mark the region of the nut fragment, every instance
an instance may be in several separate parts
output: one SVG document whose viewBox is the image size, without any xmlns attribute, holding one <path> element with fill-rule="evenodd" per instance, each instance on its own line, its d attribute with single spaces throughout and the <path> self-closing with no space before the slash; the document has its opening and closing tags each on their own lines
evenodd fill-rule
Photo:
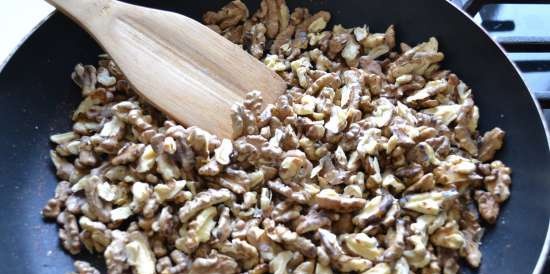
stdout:
<svg viewBox="0 0 550 274">
<path fill-rule="evenodd" d="M 364 207 L 359 214 L 356 215 L 353 219 L 353 223 L 359 227 L 363 227 L 369 224 L 381 221 L 386 212 L 387 212 L 392 204 L 393 199 L 392 199 L 391 195 L 387 194 L 385 195 L 380 195 L 375 197 L 367 202 Z"/>
<path fill-rule="evenodd" d="M 230 156 L 233 151 L 233 146 L 230 140 L 228 139 L 223 139 L 220 146 L 216 149 L 215 150 L 215 158 L 217 162 L 223 165 L 226 165 L 230 163 Z"/>
<path fill-rule="evenodd" d="M 461 248 L 464 244 L 464 239 L 462 235 L 458 229 L 458 225 L 454 221 L 450 221 L 444 226 L 440 228 L 434 232 L 430 239 L 435 245 L 440 246 L 451 249 L 457 249 Z"/>
<path fill-rule="evenodd" d="M 481 216 L 484 220 L 491 224 L 495 223 L 499 213 L 499 206 L 494 197 L 491 193 L 482 191 L 476 191 L 475 195 L 474 197 L 478 204 L 478 208 Z"/>
<path fill-rule="evenodd" d="M 345 197 L 337 193 L 332 189 L 324 189 L 320 192 L 315 195 L 315 200 L 319 207 L 334 210 L 338 212 L 348 212 L 357 210 L 363 208 L 367 201 L 361 198 Z"/>
<path fill-rule="evenodd" d="M 74 264 L 74 266 L 78 274 L 100 274 L 99 270 L 98 270 L 90 265 L 90 263 L 83 261 L 75 261 Z"/>
<path fill-rule="evenodd" d="M 479 151 L 479 161 L 485 162 L 491 160 L 494 156 L 495 152 L 501 148 L 503 144 L 504 132 L 500 128 L 496 127 L 490 131 L 486 132 L 482 138 Z"/>
<path fill-rule="evenodd" d="M 269 265 L 270 265 L 270 272 L 277 274 L 288 274 L 287 264 L 288 264 L 292 257 L 293 253 L 289 251 L 284 251 L 279 253 L 278 253 L 273 260 L 272 259 Z"/>
<path fill-rule="evenodd" d="M 155 262 L 156 260 L 154 255 L 150 248 L 147 238 L 144 234 L 138 232 L 134 232 L 129 235 L 130 242 L 126 246 L 126 250 L 128 263 L 132 266 L 136 273 L 141 274 L 155 274 Z"/>
<path fill-rule="evenodd" d="M 449 190 L 451 191 L 434 191 L 425 193 L 417 194 L 413 194 L 406 196 L 402 199 L 401 203 L 404 208 L 416 211 L 420 213 L 432 215 L 436 215 L 440 212 L 442 204 L 445 200 L 456 197 L 458 193 L 455 191 Z"/>
<path fill-rule="evenodd" d="M 227 201 L 231 198 L 231 193 L 226 189 L 214 190 L 216 189 L 210 189 L 206 191 L 199 193 L 190 201 L 186 202 L 184 206 L 180 208 L 179 213 L 179 218 L 182 223 L 186 223 L 191 218 L 197 214 L 200 211 L 210 206 Z"/>
<path fill-rule="evenodd" d="M 196 258 L 193 262 L 189 271 L 190 274 L 202 274 L 206 273 L 221 274 L 231 274 L 238 273 L 239 268 L 237 262 L 232 258 L 228 256 L 222 254 L 218 254 L 214 251 L 207 257 Z"/>
<path fill-rule="evenodd" d="M 370 237 L 363 233 L 355 233 L 357 234 L 347 235 L 344 238 L 344 242 L 346 243 L 346 247 L 355 254 L 375 262 L 382 253 L 382 249 L 378 247 L 378 241 L 374 238 Z"/>
</svg>

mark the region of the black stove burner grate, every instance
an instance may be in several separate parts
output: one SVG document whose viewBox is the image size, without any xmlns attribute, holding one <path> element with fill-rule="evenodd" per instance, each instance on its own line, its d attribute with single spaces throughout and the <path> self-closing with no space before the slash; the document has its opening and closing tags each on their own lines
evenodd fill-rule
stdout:
<svg viewBox="0 0 550 274">
<path fill-rule="evenodd" d="M 499 35 L 493 38 L 509 53 L 523 53 L 536 54 L 546 53 L 550 56 L 550 34 L 546 36 L 527 34 L 520 31 L 515 31 L 516 27 L 515 19 L 527 19 L 525 18 L 507 18 L 503 20 L 483 16 L 482 7 L 494 4 L 546 4 L 550 6 L 550 0 L 450 0 L 473 17 L 480 12 L 482 20 L 481 25 L 492 34 L 496 33 L 513 32 L 514 35 L 503 36 Z M 550 72 L 550 58 L 543 60 L 514 60 L 524 75 L 531 73 Z M 550 87 L 543 84 L 542 90 L 539 83 L 533 87 L 529 87 L 539 102 L 542 108 L 546 109 L 550 109 Z M 547 116 L 550 116 L 550 110 Z"/>
</svg>

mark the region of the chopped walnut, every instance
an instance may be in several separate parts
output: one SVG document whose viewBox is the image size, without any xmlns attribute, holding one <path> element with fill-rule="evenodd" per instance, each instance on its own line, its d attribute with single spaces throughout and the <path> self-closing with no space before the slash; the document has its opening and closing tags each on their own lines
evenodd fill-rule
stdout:
<svg viewBox="0 0 550 274">
<path fill-rule="evenodd" d="M 267 234 L 270 239 L 277 243 L 281 243 L 291 250 L 297 251 L 301 253 L 305 256 L 309 258 L 313 258 L 316 256 L 315 245 L 308 239 L 304 237 L 300 236 L 286 227 L 282 225 L 278 225 L 267 229 Z"/>
<path fill-rule="evenodd" d="M 270 263 L 270 272 L 277 274 L 287 274 L 289 273 L 287 269 L 288 269 L 287 265 L 291 259 L 293 254 L 292 252 L 288 251 L 284 251 L 277 254 Z"/>
<path fill-rule="evenodd" d="M 231 274 L 238 273 L 239 266 L 237 262 L 232 258 L 228 256 L 221 254 L 212 251 L 207 257 L 201 257 L 197 258 L 193 261 L 189 270 L 189 274 L 202 274 L 206 273 L 221 274 Z"/>
<path fill-rule="evenodd" d="M 361 198 L 348 197 L 344 197 L 336 192 L 332 189 L 324 189 L 317 193 L 315 197 L 315 201 L 319 206 L 321 208 L 330 209 L 339 212 L 348 212 L 357 210 L 363 208 L 367 201 Z"/>
<path fill-rule="evenodd" d="M 494 195 L 497 202 L 501 203 L 507 200 L 510 195 L 509 187 L 511 183 L 511 177 L 510 179 L 511 169 L 505 166 L 502 162 L 498 161 L 493 161 L 490 166 L 491 166 L 491 175 L 484 177 L 484 183 L 487 190 Z"/>
<path fill-rule="evenodd" d="M 439 246 L 451 249 L 460 249 L 464 244 L 464 239 L 460 232 L 457 224 L 453 220 L 444 226 L 435 231 L 430 238 L 431 242 L 438 246 Z"/>
<path fill-rule="evenodd" d="M 82 89 L 82 96 L 86 96 L 95 90 L 97 81 L 96 67 L 88 65 L 85 66 L 81 64 L 77 64 L 74 71 L 71 75 L 71 77 L 76 84 Z"/>
<path fill-rule="evenodd" d="M 368 259 L 372 261 L 376 261 L 382 254 L 383 249 L 378 247 L 378 242 L 376 238 L 370 237 L 364 233 L 355 233 L 357 234 L 345 235 L 344 237 L 344 241 L 348 249 L 353 253 L 364 258 Z"/>
<path fill-rule="evenodd" d="M 98 252 L 103 252 L 106 247 L 110 244 L 111 240 L 111 232 L 103 223 L 99 222 L 95 222 L 91 220 L 86 216 L 82 216 L 79 220 L 79 224 L 82 229 L 81 240 L 89 251 L 93 252 L 94 250 Z M 85 235 L 85 237 L 82 236 Z"/>
<path fill-rule="evenodd" d="M 150 246 L 146 236 L 139 232 L 133 232 L 129 234 L 129 243 L 127 243 L 125 248 L 127 256 L 128 263 L 134 270 L 138 274 L 150 274 L 155 273 L 155 262 L 156 260 L 154 255 L 150 248 Z"/>
<path fill-rule="evenodd" d="M 77 274 L 100 274 L 99 270 L 98 270 L 90 265 L 90 263 L 83 261 L 75 261 L 74 264 L 75 269 Z"/>
<path fill-rule="evenodd" d="M 200 211 L 206 208 L 226 201 L 231 198 L 231 192 L 226 189 L 214 190 L 216 189 L 210 189 L 207 191 L 199 193 L 190 201 L 186 202 L 184 206 L 179 209 L 179 218 L 182 223 L 185 223 L 194 216 Z"/>
<path fill-rule="evenodd" d="M 364 274 L 389 274 L 391 273 L 391 269 L 389 265 L 386 263 L 380 263 L 378 264 L 377 264 L 363 273 Z"/>
<path fill-rule="evenodd" d="M 511 169 L 493 157 L 503 145 L 505 132 L 497 127 L 481 135 L 478 128 L 480 110 L 475 104 L 472 90 L 441 63 L 444 58 L 436 38 L 412 46 L 400 42 L 393 25 L 379 33 L 365 25 L 347 28 L 332 21 L 329 11 L 311 12 L 301 6 L 290 11 L 285 0 L 261 0 L 257 11 L 250 11 L 242 1 L 234 0 L 215 11 L 207 12 L 203 18 L 208 27 L 247 51 L 286 81 L 288 90 L 272 104 L 263 105 L 261 91 L 249 91 L 244 100 L 232 106 L 233 139 L 223 139 L 206 132 L 197 125 L 184 128 L 141 99 L 109 55 L 102 55 L 97 66 L 78 64 L 71 76 L 82 92 L 82 99 L 72 117 L 72 130 L 52 136 L 50 157 L 60 181 L 41 213 L 46 218 L 57 218 L 62 246 L 72 254 L 78 254 L 83 247 L 90 252 L 103 252 L 108 273 L 157 273 L 161 274 L 198 273 L 370 273 L 399 274 L 458 273 L 460 257 L 474 267 L 479 267 L 481 260 L 480 246 L 485 224 L 496 223 L 501 206 L 510 196 Z M 79 262 L 75 267 L 78 273 L 98 273 L 89 264 Z"/>
<path fill-rule="evenodd" d="M 362 210 L 353 219 L 353 223 L 360 227 L 364 227 L 370 224 L 375 223 L 381 221 L 384 216 L 391 206 L 393 201 L 392 195 L 388 194 L 380 195 L 373 198 L 367 202 Z"/>
<path fill-rule="evenodd" d="M 79 236 L 79 229 L 76 218 L 73 214 L 63 211 L 57 217 L 57 222 L 63 227 L 59 229 L 58 234 L 64 248 L 70 253 L 74 255 L 80 253 L 81 247 Z"/>
<path fill-rule="evenodd" d="M 211 25 L 215 25 L 219 26 L 222 30 L 236 25 L 240 22 L 246 20 L 249 14 L 248 8 L 240 0 L 235 0 L 226 5 L 218 12 L 208 12 L 204 14 L 203 19 L 206 24 Z"/>
<path fill-rule="evenodd" d="M 183 232 L 184 227 L 180 228 L 180 233 L 183 237 L 176 240 L 176 247 L 179 249 L 184 251 L 189 254 L 193 252 L 199 245 L 200 243 L 207 242 L 210 238 L 211 231 L 215 227 L 216 223 L 213 218 L 217 215 L 217 211 L 215 207 L 208 207 L 200 212 L 193 221 L 189 223 L 187 227 L 187 231 Z"/>
<path fill-rule="evenodd" d="M 326 250 L 329 257 L 333 266 L 340 271 L 344 272 L 357 271 L 363 271 L 371 267 L 372 265 L 371 261 L 357 257 L 353 257 L 346 255 L 337 240 L 336 235 L 329 231 L 324 229 L 320 229 L 319 231 L 321 243 Z"/>
<path fill-rule="evenodd" d="M 435 191 L 417 194 L 412 194 L 405 197 L 401 199 L 401 203 L 404 208 L 412 210 L 421 213 L 431 215 L 435 215 L 439 213 L 442 208 L 442 205 L 445 200 L 455 198 L 458 194 L 456 191 L 450 190 L 448 191 Z"/>
<path fill-rule="evenodd" d="M 478 205 L 478 209 L 481 216 L 484 220 L 491 224 L 495 223 L 498 216 L 500 210 L 499 205 L 492 194 L 488 192 L 480 191 L 476 191 L 474 196 L 476 201 Z"/>
<path fill-rule="evenodd" d="M 479 151 L 479 155 L 478 157 L 480 161 L 485 162 L 493 159 L 496 152 L 502 147 L 503 143 L 504 135 L 505 133 L 500 128 L 496 127 L 490 131 L 486 132 L 483 136 L 481 140 Z"/>
<path fill-rule="evenodd" d="M 230 242 L 228 241 L 215 245 L 219 252 L 227 255 L 239 261 L 243 268 L 247 270 L 252 268 L 259 263 L 259 254 L 257 249 L 253 246 L 247 242 L 239 239 L 234 239 Z"/>
</svg>

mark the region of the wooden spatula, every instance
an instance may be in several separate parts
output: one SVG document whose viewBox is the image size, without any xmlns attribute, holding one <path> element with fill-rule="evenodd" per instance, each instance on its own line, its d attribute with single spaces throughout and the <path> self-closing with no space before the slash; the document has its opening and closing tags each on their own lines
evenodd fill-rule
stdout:
<svg viewBox="0 0 550 274">
<path fill-rule="evenodd" d="M 253 90 L 261 90 L 265 103 L 271 103 L 286 90 L 286 83 L 277 75 L 256 59 L 228 40 L 196 21 L 179 14 L 132 5 L 112 0 L 46 0 L 78 23 L 91 34 L 122 70 L 138 93 L 170 117 L 188 126 L 195 125 L 223 137 L 231 137 L 230 107 L 236 102 L 242 101 L 246 93 Z"/>
</svg>

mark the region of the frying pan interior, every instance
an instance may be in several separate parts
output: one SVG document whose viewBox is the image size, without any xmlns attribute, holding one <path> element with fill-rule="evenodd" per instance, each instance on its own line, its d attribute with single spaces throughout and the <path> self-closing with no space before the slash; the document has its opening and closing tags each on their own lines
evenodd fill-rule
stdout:
<svg viewBox="0 0 550 274">
<path fill-rule="evenodd" d="M 512 197 L 503 208 L 498 223 L 488 229 L 482 245 L 483 261 L 478 273 L 486 274 L 495 273 L 506 274 L 531 273 L 539 257 L 548 227 L 550 162 L 549 146 L 538 110 L 516 70 L 488 36 L 446 1 L 418 0 L 404 0 L 368 1 L 357 0 L 339 1 L 288 0 L 290 7 L 306 6 L 313 10 L 326 9 L 332 13 L 332 22 L 348 26 L 369 25 L 371 30 L 382 31 L 390 24 L 396 24 L 397 38 L 412 45 L 426 40 L 431 36 L 437 37 L 446 56 L 445 66 L 453 71 L 472 88 L 481 113 L 480 126 L 482 132 L 498 125 L 507 132 L 505 147 L 497 156 L 513 169 Z M 101 51 L 92 39 L 68 19 L 59 14 L 55 14 L 33 33 L 4 68 L 0 75 L 0 130 L 0 150 L 4 161 L 0 166 L 0 196 L 2 203 L 0 209 L 0 273 L 66 273 L 72 270 L 72 258 L 61 249 L 57 237 L 57 229 L 55 223 L 46 223 L 41 219 L 40 210 L 53 193 L 57 180 L 48 156 L 48 136 L 53 133 L 70 130 L 70 115 L 80 100 L 79 92 L 68 76 L 77 62 L 95 64 Z M 131 1 L 137 4 L 175 11 L 197 19 L 207 10 L 219 9 L 226 1 L 158 1 Z M 84 253 L 78 257 L 101 266 L 101 259 Z M 248 5 L 253 10 L 259 5 L 256 1 Z M 463 273 L 475 273 L 466 268 Z"/>
</svg>

